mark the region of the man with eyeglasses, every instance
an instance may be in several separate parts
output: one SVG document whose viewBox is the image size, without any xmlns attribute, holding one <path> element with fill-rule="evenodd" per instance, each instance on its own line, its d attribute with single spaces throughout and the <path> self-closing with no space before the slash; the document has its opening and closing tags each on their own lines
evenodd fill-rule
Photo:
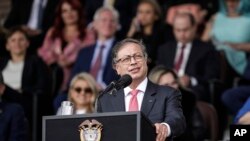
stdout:
<svg viewBox="0 0 250 141">
<path fill-rule="evenodd" d="M 97 112 L 107 112 L 130 111 L 140 111 L 146 115 L 151 121 L 155 125 L 157 134 L 156 141 L 165 141 L 168 136 L 168 139 L 178 136 L 184 132 L 186 126 L 185 121 L 182 110 L 181 101 L 181 95 L 179 91 L 174 89 L 170 87 L 162 86 L 157 85 L 148 80 L 147 75 L 148 70 L 147 61 L 147 55 L 145 47 L 142 43 L 136 40 L 132 39 L 124 39 L 124 40 L 116 44 L 112 51 L 113 67 L 117 72 L 118 75 L 122 76 L 128 73 L 132 78 L 132 83 L 127 87 L 123 89 L 117 91 L 116 96 L 108 95 L 103 95 L 99 100 L 97 106 Z"/>
</svg>

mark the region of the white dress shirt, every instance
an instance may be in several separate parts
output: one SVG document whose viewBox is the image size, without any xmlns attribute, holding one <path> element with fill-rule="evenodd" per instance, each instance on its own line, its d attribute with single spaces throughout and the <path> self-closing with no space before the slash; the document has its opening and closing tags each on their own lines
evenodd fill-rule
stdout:
<svg viewBox="0 0 250 141">
<path fill-rule="evenodd" d="M 137 95 L 138 107 L 140 111 L 141 109 L 141 107 L 144 95 L 146 91 L 146 88 L 148 83 L 148 79 L 147 77 L 137 86 L 136 90 L 140 90 L 139 91 Z M 124 88 L 125 100 L 125 110 L 128 111 L 129 111 L 129 106 L 130 100 L 132 96 L 130 92 L 133 90 L 128 86 Z M 161 123 L 167 126 L 168 132 L 167 136 L 170 136 L 171 132 L 170 126 L 166 123 Z"/>
<path fill-rule="evenodd" d="M 38 18 L 39 18 L 40 2 L 42 0 L 34 0 L 33 2 L 31 11 L 28 23 L 27 22 L 27 26 L 31 28 L 32 29 L 36 29 L 40 28 L 37 26 L 39 26 L 38 24 L 39 20 Z M 48 0 L 43 0 L 42 3 L 42 8 L 44 9 L 46 7 L 47 3 Z"/>
<path fill-rule="evenodd" d="M 115 39 L 113 38 L 111 38 L 109 39 L 104 42 L 102 42 L 98 40 L 96 45 L 93 57 L 91 64 L 91 68 L 93 66 L 98 56 L 101 49 L 100 45 L 101 46 L 103 45 L 106 47 L 103 50 L 101 68 L 98 72 L 97 76 L 97 80 L 96 80 L 104 89 L 107 85 L 103 80 L 103 75 L 105 67 L 105 66 L 107 63 L 107 59 L 114 42 Z"/>
<path fill-rule="evenodd" d="M 183 60 L 179 70 L 177 73 L 178 76 L 180 77 L 185 75 L 185 71 L 187 64 L 187 63 L 189 59 L 190 54 L 192 47 L 192 43 L 190 42 L 186 44 L 184 49 Z M 183 45 L 183 43 L 179 42 L 177 43 L 177 47 L 174 63 L 176 63 L 177 62 L 181 53 L 181 49 Z M 197 79 L 191 76 L 190 77 L 191 81 L 191 85 L 194 86 L 198 84 Z"/>
</svg>

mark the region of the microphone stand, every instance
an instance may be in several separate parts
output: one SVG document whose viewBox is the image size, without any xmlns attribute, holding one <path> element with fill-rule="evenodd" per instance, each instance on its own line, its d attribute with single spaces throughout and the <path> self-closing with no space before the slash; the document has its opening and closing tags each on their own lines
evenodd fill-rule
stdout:
<svg viewBox="0 0 250 141">
<path fill-rule="evenodd" d="M 99 94 L 96 99 L 95 102 L 95 112 L 97 113 L 98 112 L 97 109 L 100 96 L 101 97 L 105 94 L 114 95 L 117 91 L 117 89 L 115 87 L 116 81 L 112 81 L 111 84 L 112 85 L 110 85 L 105 89 L 104 90 L 99 92 Z M 113 88 L 110 90 L 108 89 Z"/>
</svg>

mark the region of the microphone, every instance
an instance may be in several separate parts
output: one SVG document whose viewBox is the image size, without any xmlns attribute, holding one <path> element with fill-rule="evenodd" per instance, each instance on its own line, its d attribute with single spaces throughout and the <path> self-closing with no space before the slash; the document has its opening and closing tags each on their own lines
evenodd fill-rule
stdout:
<svg viewBox="0 0 250 141">
<path fill-rule="evenodd" d="M 130 75 L 126 74 L 122 76 L 117 82 L 114 87 L 116 90 L 119 90 L 126 87 L 132 83 L 132 77 Z"/>
<path fill-rule="evenodd" d="M 100 93 L 95 102 L 95 109 L 97 113 L 98 108 L 97 110 L 98 105 L 97 107 L 99 99 L 99 98 L 103 96 L 103 95 L 107 93 L 111 95 L 115 94 L 117 91 L 121 89 L 126 87 L 132 83 L 132 77 L 130 75 L 126 74 L 124 75 L 117 81 L 113 81 Z"/>
<path fill-rule="evenodd" d="M 106 88 L 102 93 L 103 94 L 107 93 L 111 95 L 117 91 L 121 89 L 126 87 L 132 83 L 132 77 L 130 75 L 126 74 L 124 75 L 117 81 L 112 81 Z"/>
</svg>

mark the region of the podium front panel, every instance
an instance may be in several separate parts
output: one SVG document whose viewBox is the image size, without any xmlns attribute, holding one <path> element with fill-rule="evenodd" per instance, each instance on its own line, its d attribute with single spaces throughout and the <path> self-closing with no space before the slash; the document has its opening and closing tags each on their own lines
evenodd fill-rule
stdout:
<svg viewBox="0 0 250 141">
<path fill-rule="evenodd" d="M 78 128 L 81 123 L 86 120 L 90 120 L 94 119 L 98 121 L 103 124 L 103 127 L 101 135 L 101 141 L 137 141 L 139 138 L 140 134 L 138 130 L 137 131 L 140 121 L 140 119 L 138 122 L 138 113 L 127 113 L 121 112 L 123 113 L 114 113 L 88 114 L 84 115 L 64 116 L 48 116 L 44 117 L 43 122 L 43 141 L 80 141 L 80 135 L 79 128 Z"/>
</svg>

